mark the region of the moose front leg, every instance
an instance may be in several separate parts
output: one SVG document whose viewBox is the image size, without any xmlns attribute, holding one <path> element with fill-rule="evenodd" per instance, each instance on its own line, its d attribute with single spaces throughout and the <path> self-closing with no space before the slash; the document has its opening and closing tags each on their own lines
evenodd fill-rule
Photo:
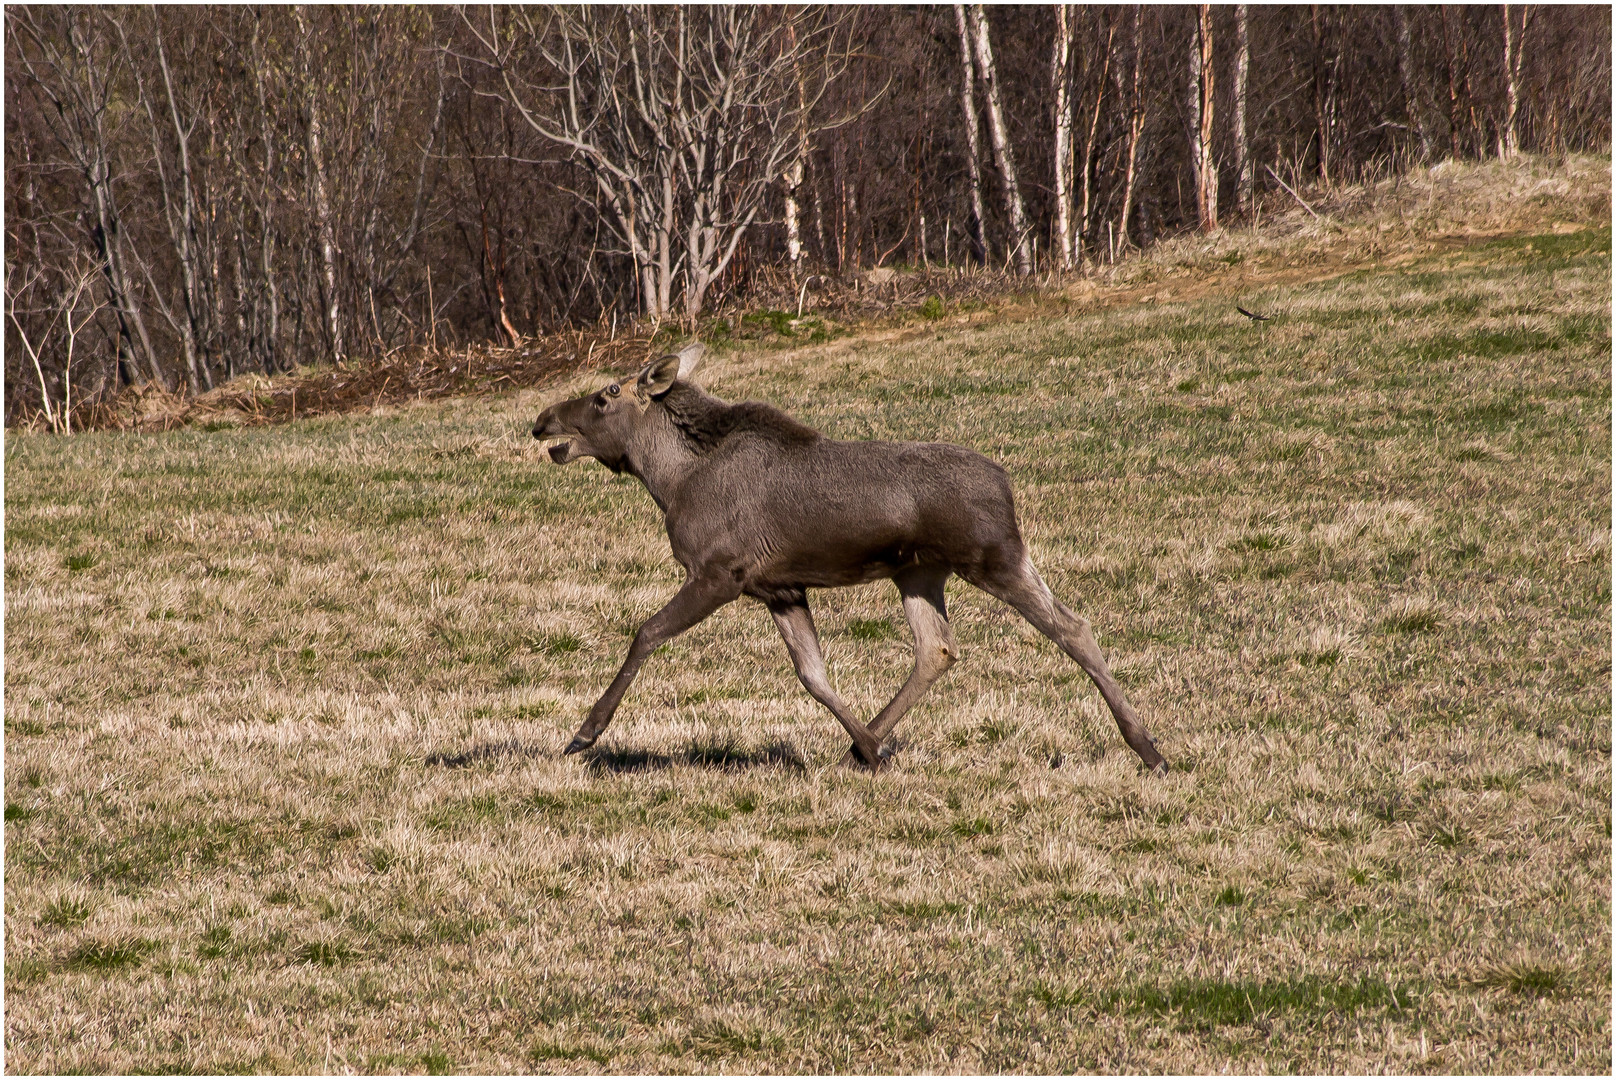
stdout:
<svg viewBox="0 0 1616 1080">
<path fill-rule="evenodd" d="M 622 698 L 646 659 L 663 643 L 700 622 L 719 608 L 740 596 L 738 584 L 721 576 L 690 577 L 672 599 L 641 626 L 616 677 L 593 707 L 564 752 L 568 755 L 577 753 L 593 745 L 610 722 Z"/>
</svg>

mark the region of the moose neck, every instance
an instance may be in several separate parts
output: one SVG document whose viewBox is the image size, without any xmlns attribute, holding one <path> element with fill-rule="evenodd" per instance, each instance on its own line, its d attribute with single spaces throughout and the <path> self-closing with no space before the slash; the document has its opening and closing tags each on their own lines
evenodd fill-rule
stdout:
<svg viewBox="0 0 1616 1080">
<path fill-rule="evenodd" d="M 696 463 L 697 457 L 680 431 L 668 419 L 658 406 L 654 405 L 626 449 L 625 458 L 626 471 L 640 479 L 660 509 L 666 513 L 676 490 Z"/>
</svg>

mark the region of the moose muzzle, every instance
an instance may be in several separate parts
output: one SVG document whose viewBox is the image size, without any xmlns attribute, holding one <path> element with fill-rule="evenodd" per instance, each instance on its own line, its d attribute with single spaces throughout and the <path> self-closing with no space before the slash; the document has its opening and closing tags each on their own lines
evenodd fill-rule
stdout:
<svg viewBox="0 0 1616 1080">
<path fill-rule="evenodd" d="M 532 435 L 537 440 L 563 438 L 567 440 L 548 447 L 549 457 L 557 464 L 564 464 L 573 460 L 582 455 L 572 431 L 557 418 L 555 406 L 544 410 L 533 424 Z"/>
</svg>

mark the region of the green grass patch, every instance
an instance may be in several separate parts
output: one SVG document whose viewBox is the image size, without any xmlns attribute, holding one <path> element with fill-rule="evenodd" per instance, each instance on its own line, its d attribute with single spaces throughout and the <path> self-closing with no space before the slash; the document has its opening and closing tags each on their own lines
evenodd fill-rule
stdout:
<svg viewBox="0 0 1616 1080">
<path fill-rule="evenodd" d="M 93 938 L 80 942 L 63 957 L 63 966 L 72 969 L 108 972 L 137 966 L 150 954 L 160 947 L 160 942 L 131 934 L 123 934 L 107 938 Z"/>
<path fill-rule="evenodd" d="M 1416 983 L 1391 984 L 1378 976 L 1336 981 L 1314 975 L 1291 980 L 1259 981 L 1204 979 L 1179 980 L 1164 986 L 1144 984 L 1110 995 L 1106 1004 L 1131 1012 L 1168 1020 L 1181 1029 L 1203 1031 L 1219 1027 L 1251 1024 L 1261 1020 L 1288 1016 L 1314 1022 L 1370 1010 L 1401 1014 L 1417 1006 L 1422 992 Z"/>
<path fill-rule="evenodd" d="M 1526 961 L 1514 961 L 1482 968 L 1470 981 L 1477 986 L 1504 990 L 1518 995 L 1536 997 L 1549 997 L 1568 991 L 1571 986 L 1570 972 L 1564 966 Z"/>
</svg>

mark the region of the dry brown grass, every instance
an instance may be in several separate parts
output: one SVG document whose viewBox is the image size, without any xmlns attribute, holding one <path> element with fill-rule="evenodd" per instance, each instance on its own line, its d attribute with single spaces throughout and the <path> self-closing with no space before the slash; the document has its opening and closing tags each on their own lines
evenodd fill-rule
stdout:
<svg viewBox="0 0 1616 1080">
<path fill-rule="evenodd" d="M 957 583 L 949 591 L 964 659 L 904 723 L 896 767 L 879 778 L 837 768 L 840 730 L 801 690 L 762 610 L 736 604 L 657 654 L 592 759 L 557 753 L 620 659 L 629 634 L 678 584 L 654 508 L 635 483 L 590 465 L 552 468 L 524 432 L 542 402 L 588 383 L 255 428 L 6 440 L 6 1051 L 12 1072 L 103 1071 L 1581 1071 L 1610 1070 L 1610 292 L 1608 224 L 1501 238 L 1310 284 L 1253 286 L 1245 296 L 1275 320 L 1252 327 L 1224 295 L 1067 313 L 1057 300 L 1002 322 L 971 316 L 806 347 L 721 350 L 705 379 L 722 396 L 770 398 L 838 437 L 950 438 L 990 452 L 1010 468 L 1035 556 L 1054 589 L 1086 614 L 1176 769 L 1164 781 L 1143 776 L 1082 673 L 1006 609 Z M 816 595 L 834 682 L 869 714 L 907 673 L 906 636 L 890 586 Z"/>
</svg>

